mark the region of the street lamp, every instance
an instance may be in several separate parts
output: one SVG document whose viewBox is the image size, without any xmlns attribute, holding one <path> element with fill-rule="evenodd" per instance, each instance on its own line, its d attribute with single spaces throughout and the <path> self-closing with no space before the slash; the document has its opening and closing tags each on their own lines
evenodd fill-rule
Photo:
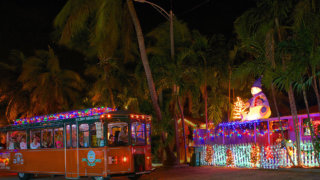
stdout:
<svg viewBox="0 0 320 180">
<path fill-rule="evenodd" d="M 171 8 L 169 13 L 163 9 L 163 8 L 156 4 L 146 0 L 134 0 L 135 2 L 146 3 L 150 5 L 154 8 L 163 16 L 168 20 L 170 21 L 170 37 L 171 53 L 171 58 L 173 61 L 174 57 L 174 41 L 173 24 L 173 15 L 172 8 Z"/>
</svg>

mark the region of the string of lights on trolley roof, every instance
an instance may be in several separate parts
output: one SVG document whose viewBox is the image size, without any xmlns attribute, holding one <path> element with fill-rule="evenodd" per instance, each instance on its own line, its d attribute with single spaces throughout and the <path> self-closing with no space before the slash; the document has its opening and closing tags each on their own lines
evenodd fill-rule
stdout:
<svg viewBox="0 0 320 180">
<path fill-rule="evenodd" d="M 38 123 L 53 122 L 61 120 L 73 119 L 94 116 L 100 116 L 100 118 L 106 118 L 110 119 L 114 116 L 116 116 L 121 115 L 116 111 L 118 110 L 116 109 L 106 107 L 94 107 L 96 108 L 91 108 L 82 110 L 78 110 L 65 112 L 53 114 L 48 115 L 38 116 L 27 118 L 23 118 L 14 120 L 13 125 L 24 125 Z M 146 115 L 136 114 L 130 114 L 130 118 L 133 119 L 142 119 L 151 120 L 151 117 Z M 112 113 L 112 112 L 116 112 L 118 113 Z"/>
</svg>

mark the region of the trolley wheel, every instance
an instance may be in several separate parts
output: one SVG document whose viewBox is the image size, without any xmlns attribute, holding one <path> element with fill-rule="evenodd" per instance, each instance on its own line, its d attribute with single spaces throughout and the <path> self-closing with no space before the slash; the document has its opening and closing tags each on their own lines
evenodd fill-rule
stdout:
<svg viewBox="0 0 320 180">
<path fill-rule="evenodd" d="M 22 173 L 18 173 L 18 176 L 20 180 L 29 180 L 31 176 L 31 174 Z"/>
<path fill-rule="evenodd" d="M 127 177 L 131 180 L 137 180 L 143 175 L 139 174 L 135 174 Z"/>
<path fill-rule="evenodd" d="M 92 180 L 111 180 L 111 177 L 110 176 L 106 177 L 99 176 L 96 176 L 92 177 Z"/>
</svg>

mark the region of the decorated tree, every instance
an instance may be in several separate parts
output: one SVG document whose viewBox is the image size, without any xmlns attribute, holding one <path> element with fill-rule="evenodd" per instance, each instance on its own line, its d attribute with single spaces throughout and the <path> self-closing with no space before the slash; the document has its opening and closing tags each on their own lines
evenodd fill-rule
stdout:
<svg viewBox="0 0 320 180">
<path fill-rule="evenodd" d="M 234 103 L 232 113 L 232 119 L 235 120 L 239 120 L 243 117 L 241 115 L 242 113 L 245 109 L 245 104 L 241 98 L 239 97 L 237 97 L 237 99 Z"/>
<path fill-rule="evenodd" d="M 232 152 L 230 149 L 227 149 L 226 153 L 227 157 L 226 162 L 227 167 L 231 167 L 235 164 L 234 163 Z"/>
<path fill-rule="evenodd" d="M 250 152 L 251 158 L 252 167 L 257 167 L 258 164 L 260 160 L 260 147 L 257 145 L 253 145 L 251 149 L 251 154 Z"/>
<path fill-rule="evenodd" d="M 206 151 L 206 155 L 205 160 L 206 162 L 211 163 L 213 159 L 213 157 L 214 151 L 212 146 L 208 145 L 207 146 Z"/>
<path fill-rule="evenodd" d="M 266 146 L 265 148 L 266 156 L 267 159 L 273 158 L 273 156 L 270 146 Z"/>
</svg>

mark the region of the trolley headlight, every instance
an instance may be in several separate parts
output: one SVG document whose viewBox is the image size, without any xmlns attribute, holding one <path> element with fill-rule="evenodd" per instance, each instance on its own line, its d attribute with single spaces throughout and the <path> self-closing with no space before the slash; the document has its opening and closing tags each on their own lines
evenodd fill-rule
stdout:
<svg viewBox="0 0 320 180">
<path fill-rule="evenodd" d="M 128 160 L 128 159 L 125 155 L 122 159 L 122 160 L 125 164 Z"/>
</svg>

